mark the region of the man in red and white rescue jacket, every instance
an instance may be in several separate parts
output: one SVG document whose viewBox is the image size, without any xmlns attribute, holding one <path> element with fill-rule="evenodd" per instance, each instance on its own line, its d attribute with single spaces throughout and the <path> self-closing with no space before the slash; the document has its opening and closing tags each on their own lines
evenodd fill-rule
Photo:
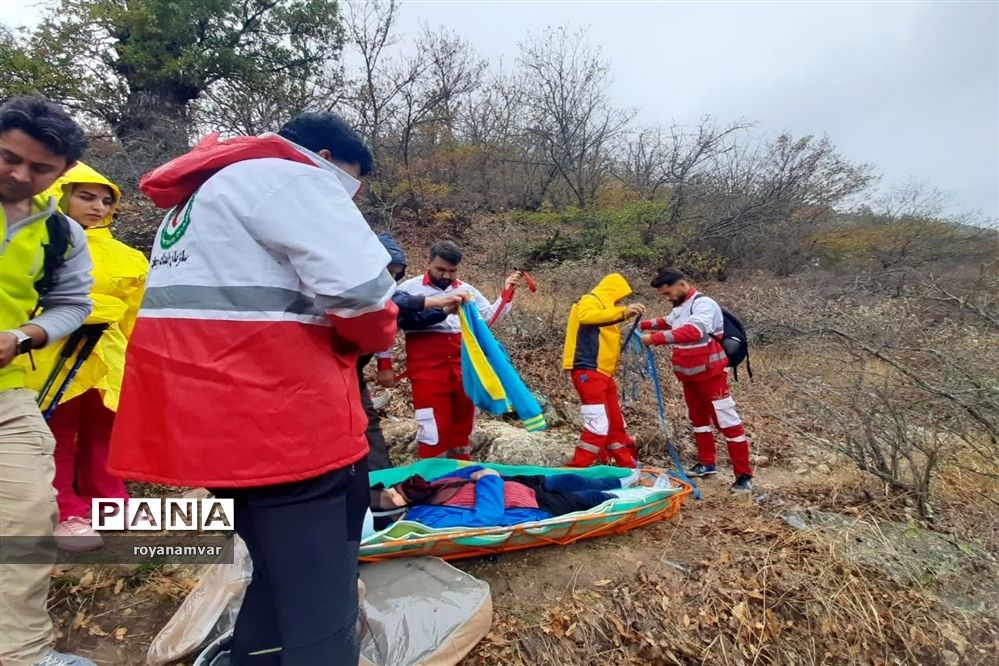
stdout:
<svg viewBox="0 0 999 666">
<path fill-rule="evenodd" d="M 406 331 L 407 375 L 411 382 L 415 416 L 418 426 L 418 448 L 421 459 L 442 456 L 463 460 L 470 460 L 469 438 L 474 425 L 474 405 L 464 392 L 461 367 L 461 329 L 458 315 L 451 313 L 444 319 L 428 325 L 427 320 L 435 318 L 433 309 L 411 315 L 401 314 L 398 324 Z M 430 297 L 454 293 L 463 294 L 465 300 L 473 301 L 486 322 L 492 323 L 508 314 L 514 289 L 519 283 L 521 272 L 507 277 L 502 297 L 491 303 L 472 285 L 457 280 L 457 271 L 462 258 L 461 250 L 451 241 L 441 241 L 430 248 L 428 268 L 424 274 L 403 282 L 398 289 L 411 295 Z"/>
<path fill-rule="evenodd" d="M 657 275 L 651 284 L 672 303 L 673 308 L 668 316 L 641 322 L 640 327 L 644 332 L 641 341 L 647 345 L 672 345 L 672 367 L 682 386 L 698 452 L 698 463 L 688 472 L 688 476 L 701 477 L 716 474 L 716 450 L 712 424 L 725 436 L 736 480 L 731 488 L 732 492 L 747 493 L 752 491 L 752 470 L 749 459 L 749 446 L 744 426 L 730 392 L 727 371 L 727 358 L 721 342 L 724 332 L 723 311 L 714 300 L 698 292 L 689 282 L 683 273 L 676 269 L 666 269 Z"/>
<path fill-rule="evenodd" d="M 155 238 L 147 287 L 128 350 L 122 393 L 110 450 L 109 470 L 124 478 L 188 487 L 205 487 L 235 501 L 235 530 L 247 544 L 255 569 L 234 630 L 233 663 L 244 663 L 247 654 L 280 647 L 282 665 L 357 663 L 357 550 L 368 497 L 366 419 L 360 400 L 356 366 L 358 355 L 386 349 L 395 337 L 397 308 L 390 298 L 396 284 L 386 270 L 390 258 L 352 200 L 373 164 L 371 154 L 357 134 L 333 113 L 310 113 L 291 120 L 279 134 L 218 140 L 217 134 L 207 137 L 195 149 L 147 174 L 139 186 L 159 207 L 170 208 Z"/>
</svg>

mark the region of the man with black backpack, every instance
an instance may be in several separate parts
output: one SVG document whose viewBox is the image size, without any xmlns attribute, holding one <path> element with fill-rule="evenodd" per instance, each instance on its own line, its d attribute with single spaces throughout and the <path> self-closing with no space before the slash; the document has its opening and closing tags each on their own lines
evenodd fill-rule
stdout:
<svg viewBox="0 0 999 666">
<path fill-rule="evenodd" d="M 41 195 L 80 158 L 87 144 L 83 132 L 61 107 L 40 98 L 12 98 L 0 107 L 0 534 L 11 547 L 0 564 L 0 661 L 5 666 L 95 666 L 90 659 L 54 652 L 47 603 L 51 568 L 45 553 L 30 552 L 31 557 L 14 557 L 14 546 L 52 537 L 57 515 L 54 488 L 54 440 L 37 406 L 34 392 L 25 388 L 25 376 L 31 365 L 25 356 L 35 349 L 54 343 L 79 328 L 91 309 L 92 265 L 83 228 L 56 211 L 56 199 Z"/>
<path fill-rule="evenodd" d="M 693 477 L 702 477 L 716 474 L 716 450 L 712 423 L 725 436 L 736 480 L 730 490 L 735 493 L 750 493 L 752 489 L 752 470 L 749 459 L 749 445 L 744 426 L 731 396 L 726 368 L 731 364 L 724 343 L 735 342 L 727 339 L 723 310 L 713 299 L 699 293 L 680 270 L 669 268 L 660 272 L 650 284 L 672 303 L 673 308 L 668 317 L 641 321 L 642 341 L 645 345 L 671 345 L 673 369 L 682 386 L 698 452 L 698 462 L 687 474 Z M 739 352 L 745 352 L 745 340 L 738 340 Z"/>
</svg>

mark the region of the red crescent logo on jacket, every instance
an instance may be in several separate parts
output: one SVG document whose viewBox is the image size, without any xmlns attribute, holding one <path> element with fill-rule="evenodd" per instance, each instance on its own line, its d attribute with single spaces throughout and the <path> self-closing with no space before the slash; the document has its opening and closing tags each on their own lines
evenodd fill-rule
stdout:
<svg viewBox="0 0 999 666">
<path fill-rule="evenodd" d="M 179 241 L 186 231 L 191 221 L 191 211 L 196 193 L 195 191 L 183 207 L 177 206 L 170 210 L 167 214 L 169 221 L 163 229 L 160 238 L 160 247 L 164 250 L 168 250 Z"/>
</svg>

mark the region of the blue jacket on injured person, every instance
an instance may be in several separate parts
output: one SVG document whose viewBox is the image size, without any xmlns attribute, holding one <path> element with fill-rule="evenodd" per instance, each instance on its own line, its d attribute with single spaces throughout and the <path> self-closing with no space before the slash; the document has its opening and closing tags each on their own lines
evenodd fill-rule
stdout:
<svg viewBox="0 0 999 666">
<path fill-rule="evenodd" d="M 470 466 L 456 471 L 433 481 L 440 489 L 430 502 L 412 505 L 404 519 L 434 528 L 507 526 L 544 520 L 560 515 L 589 509 L 617 496 L 616 492 L 632 484 L 637 478 L 637 473 L 627 477 L 592 478 L 570 473 L 549 475 L 501 476 L 493 470 L 480 466 Z"/>
</svg>

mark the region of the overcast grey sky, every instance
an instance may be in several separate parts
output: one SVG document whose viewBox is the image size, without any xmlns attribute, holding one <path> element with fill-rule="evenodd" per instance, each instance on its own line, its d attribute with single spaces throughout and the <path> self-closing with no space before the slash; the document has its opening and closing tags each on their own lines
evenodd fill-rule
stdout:
<svg viewBox="0 0 999 666">
<path fill-rule="evenodd" d="M 795 134 L 826 134 L 851 160 L 874 163 L 887 185 L 917 178 L 954 195 L 953 213 L 976 209 L 989 216 L 999 216 L 999 2 L 712 2 L 553 2 L 407 0 L 402 6 L 399 30 L 413 37 L 422 24 L 445 26 L 468 38 L 482 55 L 513 65 L 522 38 L 551 24 L 588 28 L 591 42 L 600 46 L 612 69 L 614 103 L 638 110 L 638 123 L 693 122 L 706 113 L 723 120 L 755 120 L 760 131 L 771 135 L 786 129 Z M 5 22 L 34 24 L 40 11 L 5 1 Z"/>
</svg>

